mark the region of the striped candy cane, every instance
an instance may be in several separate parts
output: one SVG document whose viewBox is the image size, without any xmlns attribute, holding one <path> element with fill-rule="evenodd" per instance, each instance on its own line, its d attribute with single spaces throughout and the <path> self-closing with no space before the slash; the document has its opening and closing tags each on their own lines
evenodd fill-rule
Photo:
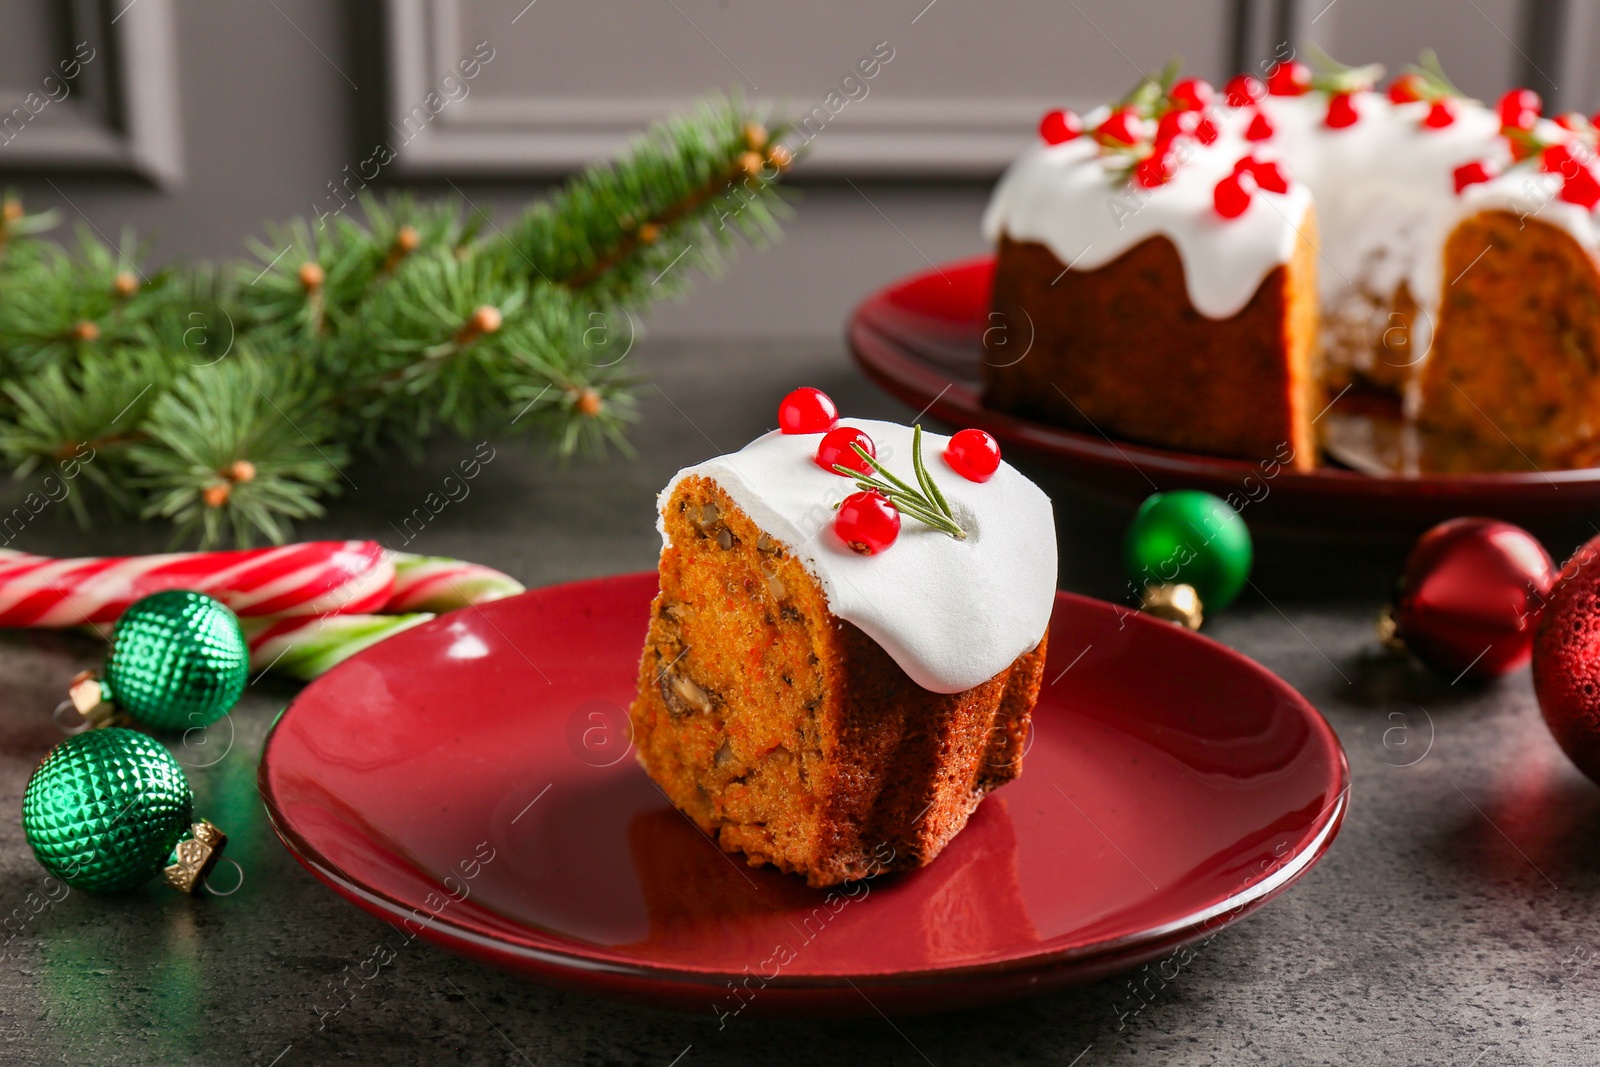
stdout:
<svg viewBox="0 0 1600 1067">
<path fill-rule="evenodd" d="M 485 603 L 522 593 L 526 588 L 510 576 L 486 566 L 448 558 L 392 552 L 395 580 L 391 597 L 381 610 L 390 613 L 421 611 L 440 613 L 469 605 Z"/>
<path fill-rule="evenodd" d="M 267 619 L 253 618 L 241 620 L 249 644 L 252 669 L 271 671 L 305 681 L 313 679 L 349 657 L 386 639 L 435 618 L 432 613 L 420 612 L 398 615 L 348 614 L 309 618 Z"/>
<path fill-rule="evenodd" d="M 151 593 L 175 588 L 211 594 L 241 616 L 316 616 L 381 611 L 393 596 L 395 565 L 381 546 L 371 541 L 308 542 L 255 550 L 159 554 L 150 556 L 54 559 L 0 549 L 0 627 L 62 628 L 115 621 L 132 602 Z"/>
</svg>

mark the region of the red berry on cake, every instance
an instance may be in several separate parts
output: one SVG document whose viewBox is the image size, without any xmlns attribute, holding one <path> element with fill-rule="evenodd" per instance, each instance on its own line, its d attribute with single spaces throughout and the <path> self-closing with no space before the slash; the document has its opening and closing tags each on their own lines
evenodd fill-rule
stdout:
<svg viewBox="0 0 1600 1067">
<path fill-rule="evenodd" d="M 1211 85 L 1203 79 L 1190 78 L 1180 80 L 1173 85 L 1169 93 L 1169 97 L 1175 107 L 1185 110 L 1202 110 L 1209 105 L 1214 95 L 1214 91 Z"/>
<path fill-rule="evenodd" d="M 1600 182 L 1588 167 L 1580 167 L 1575 173 L 1566 177 L 1559 194 L 1560 199 L 1592 211 L 1600 200 Z"/>
<path fill-rule="evenodd" d="M 1450 98 L 1441 98 L 1434 101 L 1423 121 L 1424 126 L 1431 129 L 1439 129 L 1447 127 L 1454 123 L 1456 116 L 1456 106 Z"/>
<path fill-rule="evenodd" d="M 1112 112 L 1095 130 L 1096 136 L 1102 143 L 1115 142 L 1125 145 L 1136 144 L 1141 138 L 1143 122 L 1132 108 L 1124 107 Z"/>
<path fill-rule="evenodd" d="M 1263 113 L 1257 111 L 1246 131 L 1246 139 L 1252 141 L 1263 141 L 1272 138 L 1275 133 L 1275 129 Z"/>
<path fill-rule="evenodd" d="M 1267 90 L 1261 81 L 1249 75 L 1240 74 L 1236 76 L 1226 83 L 1224 90 L 1224 97 L 1229 107 L 1240 108 L 1252 105 L 1267 95 Z"/>
<path fill-rule="evenodd" d="M 1404 74 L 1397 78 L 1390 86 L 1388 90 L 1388 97 L 1390 101 L 1397 104 L 1422 101 L 1425 84 L 1422 78 L 1415 74 Z"/>
<path fill-rule="evenodd" d="M 1203 145 L 1211 145 L 1218 139 L 1219 131 L 1215 122 L 1208 116 L 1202 113 L 1193 131 L 1195 138 Z"/>
<path fill-rule="evenodd" d="M 944 453 L 944 458 L 947 465 L 958 474 L 971 481 L 980 483 L 988 481 L 998 469 L 1001 458 L 999 446 L 992 436 L 980 429 L 970 428 L 959 431 L 950 438 Z"/>
<path fill-rule="evenodd" d="M 1215 209 L 1220 216 L 1229 219 L 1236 218 L 1244 213 L 1249 207 L 1256 185 L 1254 178 L 1248 171 L 1227 175 L 1216 184 L 1213 197 Z"/>
<path fill-rule="evenodd" d="M 1075 139 L 1082 134 L 1082 120 L 1071 110 L 1053 110 L 1044 114 L 1039 126 L 1039 134 L 1047 144 L 1056 145 Z"/>
<path fill-rule="evenodd" d="M 1503 128 L 1524 131 L 1531 130 L 1539 116 L 1542 108 L 1542 100 L 1536 92 L 1528 89 L 1513 89 L 1504 94 L 1499 101 L 1497 110 Z"/>
<path fill-rule="evenodd" d="M 876 457 L 875 445 L 867 433 L 852 427 L 838 427 L 826 433 L 819 444 L 814 461 L 825 470 L 837 474 L 835 466 L 843 466 L 863 475 L 870 475 L 873 468 L 855 450 L 853 446 L 858 445 L 871 456 Z"/>
<path fill-rule="evenodd" d="M 1233 169 L 1235 174 L 1248 173 L 1254 179 L 1257 186 L 1264 191 L 1282 194 L 1288 191 L 1288 176 L 1281 164 L 1275 161 L 1261 160 L 1250 155 L 1238 159 Z"/>
<path fill-rule="evenodd" d="M 1197 112 L 1186 110 L 1173 110 L 1163 115 L 1157 125 L 1154 142 L 1158 147 L 1168 145 L 1179 136 L 1193 134 L 1200 118 Z"/>
<path fill-rule="evenodd" d="M 1563 144 L 1553 144 L 1543 149 L 1540 156 L 1540 169 L 1548 173 L 1568 175 L 1576 172 L 1580 165 L 1567 145 Z"/>
<path fill-rule="evenodd" d="M 1135 168 L 1134 177 L 1136 184 L 1142 188 L 1151 189 L 1161 186 L 1171 179 L 1174 170 L 1173 157 L 1167 146 L 1158 143 L 1153 152 L 1138 163 Z"/>
<path fill-rule="evenodd" d="M 886 497 L 872 489 L 848 495 L 840 504 L 834 525 L 836 534 L 856 553 L 868 555 L 880 553 L 893 544 L 899 534 L 901 522 L 899 513 Z"/>
<path fill-rule="evenodd" d="M 1312 75 L 1309 67 L 1301 62 L 1292 60 L 1277 65 L 1267 79 L 1268 92 L 1272 95 L 1281 96 L 1299 96 L 1309 92 L 1312 87 Z"/>
<path fill-rule="evenodd" d="M 1495 176 L 1484 161 L 1473 161 L 1456 168 L 1453 173 L 1455 190 L 1458 195 L 1467 187 L 1471 185 L 1486 182 Z"/>
<path fill-rule="evenodd" d="M 1359 115 L 1353 101 L 1353 93 L 1338 92 L 1330 97 L 1324 123 L 1329 127 L 1337 129 L 1349 127 L 1358 121 Z"/>
<path fill-rule="evenodd" d="M 779 429 L 785 434 L 825 433 L 837 423 L 838 414 L 836 406 L 829 396 L 816 388 L 802 387 L 791 391 L 782 401 L 779 410 Z"/>
</svg>

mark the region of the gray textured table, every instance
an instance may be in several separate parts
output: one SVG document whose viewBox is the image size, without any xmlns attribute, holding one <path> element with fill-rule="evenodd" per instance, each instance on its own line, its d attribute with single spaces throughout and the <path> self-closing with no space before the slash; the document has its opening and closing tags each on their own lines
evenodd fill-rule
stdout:
<svg viewBox="0 0 1600 1067">
<path fill-rule="evenodd" d="M 9 1064 L 639 1064 L 894 1064 L 1351 1063 L 1593 1063 L 1600 889 L 1600 792 L 1570 767 L 1543 729 L 1526 671 L 1485 689 L 1458 688 L 1378 652 L 1370 625 L 1404 550 L 1261 542 L 1254 594 L 1208 625 L 1209 634 L 1266 664 L 1305 694 L 1334 724 L 1348 752 L 1355 786 L 1351 811 L 1329 855 L 1291 892 L 1209 942 L 1190 966 L 1119 1026 L 1132 996 L 1121 979 L 981 1012 L 808 1024 L 675 1015 L 533 986 L 417 943 L 321 1029 L 314 1005 L 389 929 L 339 900 L 290 859 L 268 827 L 253 782 L 265 728 L 296 687 L 266 679 L 254 685 L 236 714 L 235 744 L 215 766 L 193 772 L 201 809 L 226 826 L 249 880 L 236 896 L 195 902 L 157 887 L 110 900 L 74 893 L 34 913 L 27 902 L 43 885 L 15 818 L 27 773 L 57 737 L 47 714 L 74 671 L 97 662 L 98 646 L 78 636 L 7 632 L 0 644 L 0 915 L 22 907 L 0 965 L 0 1061 Z M 411 547 L 498 565 L 531 585 L 654 567 L 653 493 L 678 466 L 740 445 L 767 426 L 775 400 L 796 383 L 822 386 L 852 414 L 905 418 L 910 414 L 866 385 L 835 343 L 644 347 L 635 357 L 658 386 L 633 437 L 640 456 L 554 468 L 517 445 L 501 446 L 466 499 L 445 509 Z M 440 442 L 421 465 L 362 463 L 349 472 L 358 486 L 301 535 L 397 540 L 393 528 L 473 445 Z M 1056 479 L 1030 469 L 1058 502 L 1066 588 L 1113 598 L 1120 592 L 1116 547 L 1128 511 L 1075 494 Z M 162 528 L 79 532 L 59 507 L 43 513 L 14 544 L 49 554 L 159 550 Z M 1574 547 L 1576 533 L 1548 538 L 1558 557 Z"/>
</svg>

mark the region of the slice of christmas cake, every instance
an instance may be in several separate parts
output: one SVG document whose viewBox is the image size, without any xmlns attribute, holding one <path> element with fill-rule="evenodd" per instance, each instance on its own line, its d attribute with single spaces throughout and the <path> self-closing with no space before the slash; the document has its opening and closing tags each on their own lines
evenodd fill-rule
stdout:
<svg viewBox="0 0 1600 1067">
<path fill-rule="evenodd" d="M 752 865 L 771 864 L 820 886 L 926 864 L 959 832 L 987 792 L 1019 775 L 1031 709 L 1038 695 L 1058 560 L 1050 499 L 1006 462 L 989 435 L 970 429 L 947 438 L 889 422 L 838 419 L 830 399 L 804 388 L 784 399 L 777 430 L 734 452 L 680 471 L 660 495 L 661 573 L 631 715 L 639 759 L 670 800 L 724 849 L 743 852 Z"/>
</svg>

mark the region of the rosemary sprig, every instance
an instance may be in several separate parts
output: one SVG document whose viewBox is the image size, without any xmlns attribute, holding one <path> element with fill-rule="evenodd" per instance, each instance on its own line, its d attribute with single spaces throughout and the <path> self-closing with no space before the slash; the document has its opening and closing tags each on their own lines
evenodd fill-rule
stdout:
<svg viewBox="0 0 1600 1067">
<path fill-rule="evenodd" d="M 915 488 L 889 471 L 859 444 L 852 444 L 853 450 L 878 476 L 862 475 L 858 470 L 839 464 L 834 465 L 835 472 L 852 478 L 860 489 L 880 492 L 900 511 L 958 540 L 966 540 L 967 534 L 956 521 L 947 500 L 927 472 L 921 456 L 921 429 L 919 424 L 913 427 L 913 471 L 920 488 Z"/>
<path fill-rule="evenodd" d="M 1314 71 L 1311 85 L 1314 89 L 1330 93 L 1355 92 L 1372 88 L 1384 75 L 1384 67 L 1380 64 L 1370 64 L 1358 67 L 1353 67 L 1336 60 L 1314 43 L 1304 45 L 1304 52 Z"/>
<path fill-rule="evenodd" d="M 1423 81 L 1425 89 L 1425 99 L 1433 100 L 1445 97 L 1451 97 L 1467 103 L 1476 103 L 1454 84 L 1444 71 L 1436 52 L 1431 48 L 1424 48 L 1419 56 L 1419 63 L 1406 67 L 1406 72 L 1417 76 Z"/>
</svg>

